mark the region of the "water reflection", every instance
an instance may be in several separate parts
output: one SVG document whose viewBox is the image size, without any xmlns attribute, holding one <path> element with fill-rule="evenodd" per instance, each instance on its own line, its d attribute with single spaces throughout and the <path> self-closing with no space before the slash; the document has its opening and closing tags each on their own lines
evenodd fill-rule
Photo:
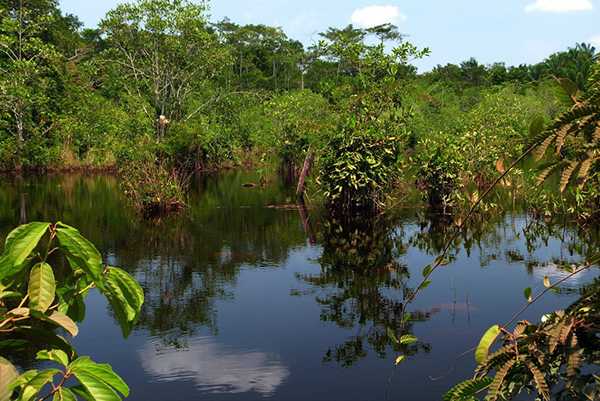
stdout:
<svg viewBox="0 0 600 401">
<path fill-rule="evenodd" d="M 349 367 L 368 355 L 369 348 L 381 358 L 385 358 L 389 349 L 411 355 L 422 349 L 428 351 L 430 347 L 426 344 L 419 344 L 403 347 L 395 343 L 390 333 L 401 335 L 410 333 L 411 325 L 402 324 L 404 316 L 402 305 L 402 294 L 407 290 L 406 283 L 409 276 L 407 266 L 399 261 L 404 252 L 397 229 L 398 225 L 397 221 L 383 217 L 371 218 L 338 219 L 330 216 L 322 221 L 319 236 L 322 247 L 322 253 L 319 259 L 321 269 L 318 274 L 299 274 L 298 279 L 320 289 L 315 299 L 321 309 L 320 317 L 322 321 L 333 323 L 342 328 L 354 330 L 354 334 L 341 344 L 335 344 L 327 350 L 323 359 L 326 362 L 336 362 L 343 366 Z M 428 312 L 414 312 L 413 321 L 425 321 L 429 316 Z"/>
<path fill-rule="evenodd" d="M 396 216 L 344 221 L 322 217 L 317 211 L 293 206 L 294 194 L 276 181 L 263 188 L 244 188 L 243 183 L 258 181 L 252 174 L 235 172 L 218 177 L 204 176 L 194 181 L 189 210 L 179 216 L 152 222 L 140 220 L 121 195 L 113 177 L 60 176 L 17 180 L 5 177 L 0 195 L 0 232 L 4 234 L 22 221 L 59 219 L 76 226 L 108 256 L 107 262 L 128 268 L 142 284 L 147 299 L 136 331 L 129 340 L 118 339 L 117 329 L 104 337 L 113 346 L 98 342 L 97 331 L 108 330 L 113 322 L 105 304 L 90 304 L 86 321 L 94 330 L 83 328 L 79 337 L 80 352 L 111 363 L 130 380 L 133 388 L 146 387 L 131 399 L 158 400 L 175 385 L 182 388 L 182 398 L 254 400 L 260 396 L 282 399 L 331 400 L 333 392 L 341 400 L 381 399 L 387 373 L 398 353 L 413 356 L 394 383 L 394 394 L 409 394 L 412 401 L 438 399 L 449 386 L 472 372 L 472 357 L 461 365 L 462 373 L 432 384 L 427 377 L 445 370 L 457 354 L 473 346 L 486 328 L 523 306 L 523 287 L 543 288 L 542 278 L 549 275 L 553 282 L 564 275 L 559 266 L 576 262 L 597 248 L 597 232 L 580 230 L 577 226 L 547 223 L 520 213 L 496 213 L 480 217 L 453 245 L 449 265 L 437 272 L 432 284 L 410 309 L 412 325 L 403 325 L 402 299 L 421 278 L 421 268 L 430 262 L 454 231 L 454 222 L 406 209 Z M 553 295 L 526 318 L 537 319 L 543 311 L 568 306 L 576 295 L 573 291 Z M 389 329 L 397 335 L 413 333 L 424 341 L 404 350 L 390 339 Z M 570 283 L 573 290 L 590 279 L 588 275 Z"/>
<path fill-rule="evenodd" d="M 148 342 L 138 353 L 143 369 L 157 381 L 170 381 L 191 380 L 204 391 L 218 393 L 237 393 L 254 392 L 263 395 L 271 395 L 286 379 L 290 373 L 287 367 L 283 365 L 277 355 L 258 351 L 242 350 L 220 344 L 212 337 L 197 337 L 183 350 L 175 351 L 163 348 L 160 342 Z"/>
</svg>

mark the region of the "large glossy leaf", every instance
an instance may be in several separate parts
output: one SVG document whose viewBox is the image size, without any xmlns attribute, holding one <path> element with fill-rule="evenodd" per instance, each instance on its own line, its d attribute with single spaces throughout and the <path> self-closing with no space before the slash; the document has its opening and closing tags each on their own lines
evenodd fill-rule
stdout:
<svg viewBox="0 0 600 401">
<path fill-rule="evenodd" d="M 36 358 L 39 360 L 46 360 L 53 361 L 66 367 L 69 363 L 69 357 L 64 351 L 60 350 L 42 350 L 37 353 Z"/>
<path fill-rule="evenodd" d="M 106 279 L 114 286 L 118 287 L 129 305 L 135 312 L 136 318 L 141 310 L 144 300 L 144 294 L 142 289 L 138 282 L 130 275 L 125 271 L 119 268 L 114 267 L 110 267 L 108 271 Z"/>
<path fill-rule="evenodd" d="M 5 241 L 5 246 L 4 251 L 0 259 L 0 281 L 17 273 L 23 268 L 24 263 L 38 244 L 50 225 L 49 223 L 35 222 L 19 226 L 8 235 Z"/>
<path fill-rule="evenodd" d="M 501 331 L 499 325 L 494 325 L 488 329 L 484 335 L 481 339 L 479 344 L 476 349 L 475 356 L 476 361 L 479 365 L 485 362 L 488 356 L 490 347 L 495 341 Z"/>
<path fill-rule="evenodd" d="M 78 332 L 78 328 L 75 322 L 69 317 L 63 313 L 58 311 L 54 311 L 48 318 L 49 320 L 63 328 L 73 336 L 77 336 Z"/>
<path fill-rule="evenodd" d="M 101 287 L 100 279 L 103 269 L 101 255 L 92 243 L 82 236 L 78 230 L 62 223 L 57 223 L 58 227 L 56 231 L 61 250 L 67 254 L 69 262 L 74 270 L 81 269 L 87 274 L 91 276 L 98 286 Z"/>
<path fill-rule="evenodd" d="M 118 391 L 126 397 L 129 395 L 129 388 L 122 378 L 115 373 L 110 365 L 106 364 L 97 364 L 88 357 L 80 357 L 69 366 L 72 372 L 85 372 L 97 378 Z"/>
<path fill-rule="evenodd" d="M 95 401 L 121 401 L 121 398 L 114 389 L 107 384 L 102 380 L 84 370 L 73 371 L 75 376 Z"/>
<path fill-rule="evenodd" d="M 143 291 L 137 282 L 127 273 L 120 269 L 112 267 L 108 269 L 106 276 L 104 289 L 100 289 L 107 298 L 121 327 L 124 336 L 127 337 L 130 333 L 140 313 L 144 298 Z"/>
<path fill-rule="evenodd" d="M 5 359 L 0 356 L 0 401 L 8 401 L 10 398 L 12 392 L 9 388 L 9 384 L 18 377 L 18 373 L 12 363 Z"/>
<path fill-rule="evenodd" d="M 44 313 L 52 304 L 55 297 L 56 285 L 53 270 L 47 263 L 38 263 L 31 269 L 28 288 L 28 294 L 30 299 L 29 303 L 30 309 L 36 310 Z"/>
</svg>

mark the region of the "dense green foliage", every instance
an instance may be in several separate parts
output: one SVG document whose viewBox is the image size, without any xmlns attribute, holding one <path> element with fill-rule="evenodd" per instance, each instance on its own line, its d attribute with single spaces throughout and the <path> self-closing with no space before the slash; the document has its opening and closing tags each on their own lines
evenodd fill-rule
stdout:
<svg viewBox="0 0 600 401">
<path fill-rule="evenodd" d="M 122 189 L 145 213 L 163 212 L 181 208 L 185 203 L 185 178 L 191 172 L 247 162 L 275 164 L 288 175 L 288 184 L 310 176 L 311 195 L 317 193 L 335 218 L 322 259 L 331 266 L 320 280 L 347 280 L 348 269 L 339 270 L 339 265 L 358 260 L 362 266 L 392 253 L 387 237 L 353 238 L 349 216 L 357 212 L 367 215 L 384 209 L 397 194 L 405 195 L 416 188 L 433 212 L 441 212 L 456 234 L 449 237 L 456 240 L 464 228 L 464 217 L 502 207 L 500 196 L 487 188 L 508 188 L 514 204 L 517 195 L 527 199 L 533 211 L 550 218 L 565 211 L 588 222 L 598 217 L 600 72 L 595 49 L 585 43 L 552 55 L 539 64 L 507 67 L 503 64 L 481 65 L 474 59 L 419 74 L 410 61 L 427 56 L 430 50 L 415 48 L 390 24 L 362 30 L 351 25 L 321 32 L 319 42 L 307 48 L 277 28 L 260 25 L 241 26 L 226 20 L 212 24 L 207 17 L 208 5 L 187 0 L 141 0 L 122 4 L 107 13 L 97 29 L 82 29 L 76 17 L 60 13 L 57 0 L 4 1 L 0 7 L 0 168 L 4 170 L 70 168 L 119 168 Z M 118 268 L 103 268 L 98 252 L 72 228 L 59 224 L 27 227 L 24 247 L 12 237 L 8 238 L 0 272 L 3 294 L 8 293 L 1 329 L 17 330 L 21 321 L 35 319 L 73 330 L 74 322 L 83 319 L 82 298 L 92 284 L 106 294 L 127 333 L 141 306 L 136 284 Z M 486 390 L 490 400 L 534 389 L 546 400 L 553 384 L 566 380 L 572 390 L 573 350 L 579 351 L 583 328 L 570 323 L 598 317 L 594 308 L 587 305 L 552 315 L 542 325 L 520 324 L 514 332 L 496 330 L 510 347 L 492 361 L 479 349 L 479 375 L 450 392 L 451 399 L 473 399 L 475 393 Z M 77 374 L 77 369 L 109 369 L 65 351 L 41 353 L 39 357 L 61 363 L 67 370 L 26 373 L 15 389 L 26 400 L 56 375 L 76 376 L 89 393 L 86 372 Z M 47 254 L 34 266 L 28 258 L 45 234 L 57 240 L 72 271 L 56 288 L 55 270 L 46 263 Z M 404 308 L 429 285 L 432 272 L 447 263 L 448 246 L 440 245 L 441 256 L 423 270 L 424 281 L 414 290 L 405 291 L 405 301 L 397 310 L 399 324 L 388 328 L 404 333 Z M 526 163 L 533 146 L 538 147 L 538 158 L 545 161 L 540 174 Z M 560 192 L 537 185 L 559 170 Z M 126 389 L 112 377 L 102 389 L 126 395 Z M 398 345 L 411 345 L 414 341 L 386 331 L 384 337 Z M 537 351 L 551 343 L 556 346 L 541 356 L 555 358 L 549 369 Z M 557 347 L 549 331 L 570 327 Z M 336 240 L 351 244 L 360 257 L 342 258 L 351 252 Z M 394 281 L 390 288 L 400 289 L 400 282 L 384 274 L 382 280 Z M 576 354 L 594 364 L 597 354 Z M 582 384 L 578 394 L 587 394 L 588 383 Z M 509 160 L 523 161 L 508 169 Z M 11 370 L 3 358 L 1 368 Z M 567 364 L 566 377 L 560 368 Z"/>
</svg>

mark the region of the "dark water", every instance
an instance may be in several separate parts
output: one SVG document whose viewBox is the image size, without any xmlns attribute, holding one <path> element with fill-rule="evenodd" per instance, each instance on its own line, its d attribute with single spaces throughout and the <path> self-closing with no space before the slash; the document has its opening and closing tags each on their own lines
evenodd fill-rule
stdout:
<svg viewBox="0 0 600 401">
<path fill-rule="evenodd" d="M 409 209 L 400 213 L 399 218 L 373 221 L 341 231 L 311 213 L 309 220 L 296 208 L 281 207 L 292 200 L 289 191 L 276 181 L 264 188 L 248 189 L 241 184 L 259 180 L 253 173 L 235 173 L 196 179 L 187 214 L 155 222 L 140 222 L 120 194 L 113 177 L 62 176 L 24 179 L 3 178 L 0 193 L 0 229 L 3 235 L 18 223 L 35 220 L 60 220 L 77 227 L 97 245 L 109 263 L 125 268 L 137 277 L 146 292 L 146 303 L 138 327 L 129 338 L 124 339 L 104 299 L 94 292 L 89 296 L 87 316 L 74 343 L 80 354 L 111 364 L 132 387 L 131 400 L 361 400 L 437 401 L 451 385 L 472 375 L 474 365 L 472 353 L 459 357 L 475 345 L 487 327 L 506 321 L 524 305 L 523 288 L 532 287 L 535 294 L 543 288 L 544 275 L 554 280 L 565 275 L 554 266 L 558 261 L 577 261 L 598 243 L 570 228 L 548 227 L 519 213 L 485 219 L 466 240 L 456 244 L 453 262 L 436 273 L 430 287 L 420 294 L 411 309 L 416 320 L 409 328 L 421 341 L 409 349 L 394 349 L 385 329 L 398 327 L 402 293 L 418 284 L 421 268 L 430 262 L 448 235 L 448 227 L 428 221 Z M 538 320 L 543 312 L 568 306 L 576 297 L 575 290 L 598 273 L 594 271 L 570 281 L 563 292 L 546 297 L 527 311 L 523 318 Z M 411 356 L 395 370 L 392 364 L 401 350 Z"/>
</svg>

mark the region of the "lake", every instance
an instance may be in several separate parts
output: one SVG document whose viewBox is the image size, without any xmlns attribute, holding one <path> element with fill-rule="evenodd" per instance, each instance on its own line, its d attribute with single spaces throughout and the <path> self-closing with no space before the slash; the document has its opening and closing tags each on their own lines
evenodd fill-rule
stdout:
<svg viewBox="0 0 600 401">
<path fill-rule="evenodd" d="M 527 286 L 540 293 L 545 275 L 555 281 L 565 275 L 556 264 L 579 262 L 597 243 L 594 233 L 580 233 L 576 227 L 548 226 L 518 210 L 492 219 L 483 219 L 470 235 L 455 244 L 450 262 L 434 274 L 432 283 L 409 308 L 415 319 L 408 328 L 420 341 L 406 350 L 393 346 L 386 329 L 398 327 L 403 293 L 419 284 L 422 267 L 430 263 L 450 234 L 450 227 L 411 207 L 396 212 L 394 217 L 346 225 L 325 221 L 318 212 L 299 209 L 292 204 L 294 191 L 275 178 L 264 187 L 247 188 L 244 184 L 260 181 L 254 172 L 230 172 L 194 178 L 187 212 L 155 221 L 140 221 L 120 191 L 114 176 L 61 175 L 23 178 L 3 177 L 0 192 L 0 229 L 4 237 L 17 224 L 38 220 L 61 221 L 76 227 L 99 248 L 107 263 L 125 268 L 139 280 L 147 297 L 138 326 L 128 338 L 124 338 L 104 298 L 94 292 L 88 297 L 86 318 L 73 342 L 79 353 L 110 364 L 132 387 L 131 400 L 212 400 L 349 401 L 386 400 L 437 401 L 452 385 L 471 376 L 475 365 L 472 349 L 488 326 L 506 321 L 527 302 L 522 292 Z M 577 287 L 599 275 L 596 269 L 568 281 L 561 292 L 548 295 L 526 311 L 522 318 L 537 321 L 546 312 L 567 306 L 576 299 Z M 401 351 L 410 356 L 396 368 L 394 361 Z"/>
</svg>

